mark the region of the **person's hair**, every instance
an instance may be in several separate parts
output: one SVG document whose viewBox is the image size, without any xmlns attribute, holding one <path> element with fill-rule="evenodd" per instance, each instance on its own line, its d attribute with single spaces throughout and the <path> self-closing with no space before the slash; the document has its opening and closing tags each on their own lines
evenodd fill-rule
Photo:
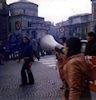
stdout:
<svg viewBox="0 0 96 100">
<path fill-rule="evenodd" d="M 96 33 L 94 32 L 90 32 L 88 33 L 87 34 L 87 35 L 92 37 L 92 35 L 95 39 L 96 37 Z"/>
<path fill-rule="evenodd" d="M 26 43 L 30 43 L 30 42 L 29 38 L 25 36 L 26 37 L 22 37 L 24 38 L 29 41 Z"/>
<path fill-rule="evenodd" d="M 66 40 L 66 45 L 68 48 L 67 58 L 73 55 L 79 54 L 81 50 L 81 43 L 80 39 L 75 37 L 72 37 Z"/>
<path fill-rule="evenodd" d="M 66 38 L 65 37 L 61 37 L 58 39 L 60 39 L 64 42 L 66 42 Z"/>
</svg>

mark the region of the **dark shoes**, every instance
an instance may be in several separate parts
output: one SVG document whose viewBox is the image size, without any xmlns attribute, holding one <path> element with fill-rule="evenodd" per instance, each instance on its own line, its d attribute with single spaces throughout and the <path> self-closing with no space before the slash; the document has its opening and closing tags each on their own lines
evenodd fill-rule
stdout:
<svg viewBox="0 0 96 100">
<path fill-rule="evenodd" d="M 33 85 L 35 83 L 28 83 L 24 84 L 20 84 L 21 87 L 29 85 Z"/>
<path fill-rule="evenodd" d="M 26 86 L 28 85 L 26 84 L 20 84 L 21 87 Z"/>
<path fill-rule="evenodd" d="M 29 83 L 26 85 L 33 85 L 35 83 Z"/>
</svg>

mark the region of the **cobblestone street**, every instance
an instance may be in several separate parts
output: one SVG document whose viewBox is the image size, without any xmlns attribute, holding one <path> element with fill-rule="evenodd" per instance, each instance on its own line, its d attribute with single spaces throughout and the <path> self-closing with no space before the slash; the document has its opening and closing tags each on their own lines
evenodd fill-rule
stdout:
<svg viewBox="0 0 96 100">
<path fill-rule="evenodd" d="M 0 100 L 62 100 L 62 91 L 60 89 L 61 85 L 62 86 L 61 82 L 59 78 L 58 70 L 55 70 L 56 67 L 56 60 L 54 56 L 45 56 L 41 58 L 40 61 L 35 61 L 32 66 L 31 69 L 33 73 L 35 81 L 35 83 L 34 85 L 30 85 L 22 87 L 18 86 L 21 84 L 21 78 L 20 73 L 23 62 L 22 60 L 19 64 L 17 64 L 15 60 L 8 61 L 4 62 L 4 65 L 0 66 Z M 46 62 L 48 58 L 49 60 L 50 58 L 51 62 L 53 58 L 54 63 L 55 66 L 53 67 L 51 66 L 51 67 L 46 64 L 45 65 L 43 61 L 42 59 L 46 60 Z M 47 62 L 51 63 L 50 61 Z M 53 64 L 53 61 L 52 63 L 51 65 Z M 43 63 L 41 63 L 42 61 Z"/>
</svg>

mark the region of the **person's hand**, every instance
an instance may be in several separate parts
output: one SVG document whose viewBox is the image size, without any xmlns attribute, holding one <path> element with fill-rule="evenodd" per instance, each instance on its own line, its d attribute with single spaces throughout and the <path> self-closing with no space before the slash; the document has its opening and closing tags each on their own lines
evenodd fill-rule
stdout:
<svg viewBox="0 0 96 100">
<path fill-rule="evenodd" d="M 21 60 L 17 59 L 16 62 L 19 63 L 20 61 Z"/>
<path fill-rule="evenodd" d="M 31 61 L 29 65 L 29 68 L 31 68 L 33 62 Z"/>
<path fill-rule="evenodd" d="M 62 59 L 62 54 L 57 52 L 55 52 L 56 58 L 57 59 Z"/>
<path fill-rule="evenodd" d="M 31 66 L 33 62 L 31 60 L 30 64 Z"/>
</svg>

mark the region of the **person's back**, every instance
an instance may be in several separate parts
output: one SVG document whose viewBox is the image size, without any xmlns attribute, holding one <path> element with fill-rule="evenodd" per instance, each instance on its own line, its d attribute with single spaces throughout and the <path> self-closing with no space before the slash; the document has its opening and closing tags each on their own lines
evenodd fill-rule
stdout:
<svg viewBox="0 0 96 100">
<path fill-rule="evenodd" d="M 91 100 L 90 92 L 89 87 L 89 81 L 87 79 L 87 65 L 83 55 L 80 53 L 81 47 L 81 43 L 79 39 L 75 37 L 70 37 L 72 38 L 67 39 L 65 44 L 64 45 L 64 50 L 65 48 L 64 52 L 66 59 L 66 60 L 64 63 L 63 68 L 64 82 L 65 80 L 64 84 L 63 97 L 64 99 L 62 100 Z"/>
<path fill-rule="evenodd" d="M 86 98 L 88 100 L 91 100 L 87 98 L 87 97 L 89 97 L 90 96 L 88 92 L 89 92 L 89 85 L 88 87 L 86 82 L 88 81 L 86 81 L 88 77 L 87 76 L 87 67 L 86 69 L 87 65 L 83 55 L 82 54 L 78 54 L 76 55 L 72 55 L 74 56 L 69 57 L 64 65 L 63 70 L 64 68 L 64 73 L 65 79 L 68 85 L 68 87 L 70 91 L 69 96 L 70 94 L 69 99 L 69 100 L 73 99 L 71 100 L 82 100 L 82 99 L 86 100 L 86 99 L 83 98 Z M 79 97 L 80 96 L 81 99 L 78 99 Z M 79 93 L 80 95 L 78 95 Z"/>
</svg>

